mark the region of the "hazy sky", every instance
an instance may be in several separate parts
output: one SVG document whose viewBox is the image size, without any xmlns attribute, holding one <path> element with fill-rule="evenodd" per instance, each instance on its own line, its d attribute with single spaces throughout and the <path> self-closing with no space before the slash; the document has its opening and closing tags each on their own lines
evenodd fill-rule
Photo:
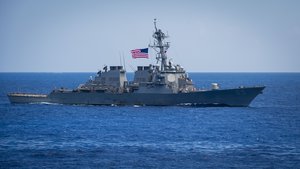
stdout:
<svg viewBox="0 0 300 169">
<path fill-rule="evenodd" d="M 300 0 L 208 0 L 204 1 L 198 0 L 189 1 L 185 0 L 152 0 L 148 1 L 138 0 L 94 0 L 0 0 L 0 72 L 94 72 L 103 67 L 104 64 L 111 65 L 120 65 L 120 55 L 125 55 L 127 71 L 132 71 L 131 67 L 155 63 L 155 52 L 150 49 L 151 59 L 131 59 L 130 49 L 145 48 L 152 41 L 153 25 L 153 19 L 158 18 L 158 27 L 167 32 L 171 37 L 166 40 L 171 42 L 171 46 L 168 52 L 168 57 L 172 59 L 174 63 L 179 63 L 189 72 L 262 72 L 300 71 Z"/>
</svg>

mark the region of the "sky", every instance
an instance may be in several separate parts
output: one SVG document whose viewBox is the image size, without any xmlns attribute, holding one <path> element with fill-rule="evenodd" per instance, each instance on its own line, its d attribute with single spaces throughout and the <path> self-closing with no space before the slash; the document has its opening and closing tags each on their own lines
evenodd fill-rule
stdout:
<svg viewBox="0 0 300 169">
<path fill-rule="evenodd" d="M 189 72 L 300 72 L 300 0 L 184 0 L 154 0 L 148 1 L 142 0 L 38 0 L 0 0 L 0 72 L 95 72 L 105 65 L 120 65 L 120 58 L 124 57 L 127 72 L 135 71 L 137 65 L 147 65 L 156 63 L 154 50 L 149 50 L 150 59 L 132 59 L 130 50 L 148 47 L 148 43 L 153 43 L 152 35 L 154 31 L 153 19 L 157 17 L 157 26 L 170 36 L 166 41 L 170 42 L 170 47 L 167 53 L 172 62 L 180 64 Z"/>
</svg>

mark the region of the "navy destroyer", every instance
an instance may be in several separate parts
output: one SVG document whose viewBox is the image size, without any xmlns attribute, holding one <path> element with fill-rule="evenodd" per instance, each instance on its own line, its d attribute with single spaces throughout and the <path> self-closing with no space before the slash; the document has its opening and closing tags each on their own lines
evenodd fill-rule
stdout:
<svg viewBox="0 0 300 169">
<path fill-rule="evenodd" d="M 172 63 L 168 58 L 166 53 L 171 44 L 164 41 L 168 36 L 162 30 L 157 28 L 156 21 L 154 19 L 154 26 L 155 30 L 153 35 L 154 41 L 153 45 L 148 45 L 157 52 L 156 60 L 161 64 L 142 66 L 138 66 L 135 72 L 133 81 L 128 81 L 126 75 L 126 69 L 122 66 L 105 66 L 102 71 L 98 72 L 95 77 L 80 85 L 76 88 L 72 90 L 62 88 L 53 90 L 50 94 L 10 93 L 9 92 L 8 97 L 11 103 L 44 103 L 75 104 L 98 105 L 145 105 L 166 106 L 175 105 L 208 106 L 248 106 L 255 97 L 262 92 L 265 86 L 244 87 L 240 87 L 228 89 L 221 89 L 217 83 L 213 83 L 211 89 L 203 90 L 196 89 L 192 81 L 184 69 L 178 64 Z"/>
</svg>

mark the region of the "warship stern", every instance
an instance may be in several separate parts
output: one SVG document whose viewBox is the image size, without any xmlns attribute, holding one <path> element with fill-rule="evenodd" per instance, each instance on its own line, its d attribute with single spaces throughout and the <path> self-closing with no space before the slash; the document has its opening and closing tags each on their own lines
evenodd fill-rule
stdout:
<svg viewBox="0 0 300 169">
<path fill-rule="evenodd" d="M 48 95 L 44 94 L 40 94 L 24 93 L 10 93 L 6 96 L 8 96 L 10 102 L 13 103 L 35 103 L 50 102 L 50 98 L 49 100 Z"/>
</svg>

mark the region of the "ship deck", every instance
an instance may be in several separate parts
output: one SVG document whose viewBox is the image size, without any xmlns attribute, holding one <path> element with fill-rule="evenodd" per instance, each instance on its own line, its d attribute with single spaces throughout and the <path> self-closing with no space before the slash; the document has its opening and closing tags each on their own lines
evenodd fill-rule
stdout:
<svg viewBox="0 0 300 169">
<path fill-rule="evenodd" d="M 8 95 L 8 96 L 23 97 L 37 97 L 42 98 L 40 97 L 45 98 L 48 96 L 44 94 L 35 94 L 29 93 L 31 94 L 27 93 L 11 93 L 9 94 Z"/>
</svg>

